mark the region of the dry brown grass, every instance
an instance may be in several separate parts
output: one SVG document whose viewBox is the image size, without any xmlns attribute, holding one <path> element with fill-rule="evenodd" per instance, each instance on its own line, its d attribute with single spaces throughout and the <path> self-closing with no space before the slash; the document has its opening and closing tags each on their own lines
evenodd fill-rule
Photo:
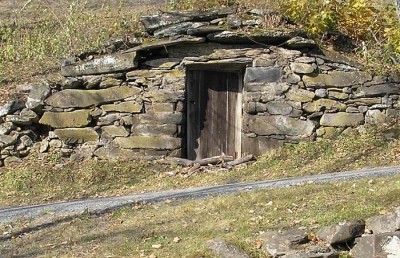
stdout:
<svg viewBox="0 0 400 258">
<path fill-rule="evenodd" d="M 126 208 L 100 216 L 84 215 L 64 221 L 57 221 L 44 227 L 39 227 L 48 221 L 45 214 L 39 220 L 19 222 L 0 226 L 3 236 L 0 240 L 0 247 L 3 257 L 150 257 L 183 257 L 199 258 L 214 257 L 204 246 L 207 241 L 213 238 L 223 238 L 234 243 L 248 252 L 255 258 L 267 258 L 257 247 L 257 242 L 260 232 L 265 230 L 304 226 L 315 230 L 320 227 L 347 220 L 365 218 L 375 214 L 388 212 L 393 207 L 400 206 L 400 176 L 387 178 L 341 183 L 303 186 L 286 189 L 262 191 L 214 198 L 140 206 Z M 173 241 L 177 236 L 181 240 L 177 243 Z M 160 248 L 153 247 L 160 244 Z"/>
<path fill-rule="evenodd" d="M 343 135 L 333 139 L 327 139 L 317 142 L 305 142 L 295 145 L 288 145 L 280 151 L 262 156 L 254 164 L 238 167 L 234 170 L 216 169 L 189 176 L 180 173 L 185 170 L 179 167 L 169 167 L 144 161 L 138 162 L 124 162 L 88 161 L 79 163 L 63 161 L 58 153 L 51 154 L 45 158 L 32 155 L 21 164 L 0 169 L 0 205 L 33 204 L 63 200 L 104 196 L 110 196 L 181 188 L 263 180 L 357 169 L 362 168 L 395 165 L 400 165 L 400 141 L 396 139 L 392 140 L 386 139 L 384 133 L 372 129 L 367 135 Z M 170 176 L 171 171 L 177 172 L 175 176 Z"/>
</svg>

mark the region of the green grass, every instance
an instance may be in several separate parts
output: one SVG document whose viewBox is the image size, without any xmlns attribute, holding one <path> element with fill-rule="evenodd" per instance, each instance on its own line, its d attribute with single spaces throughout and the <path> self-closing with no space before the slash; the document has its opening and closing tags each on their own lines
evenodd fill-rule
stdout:
<svg viewBox="0 0 400 258">
<path fill-rule="evenodd" d="M 124 208 L 113 213 L 100 216 L 84 216 L 63 222 L 59 222 L 44 228 L 38 228 L 21 235 L 17 233 L 30 228 L 39 222 L 19 222 L 2 226 L 1 230 L 9 235 L 19 236 L 7 241 L 0 241 L 4 256 L 18 255 L 26 255 L 46 257 L 149 257 L 152 253 L 158 257 L 213 257 L 203 245 L 209 240 L 215 238 L 223 238 L 239 246 L 255 257 L 265 257 L 255 245 L 261 231 L 304 226 L 314 231 L 320 227 L 355 218 L 366 218 L 380 212 L 387 212 L 393 207 L 400 205 L 400 175 L 395 177 L 330 184 L 301 186 L 284 189 L 253 192 L 221 197 Z M 178 244 L 172 240 L 178 236 L 181 240 Z M 153 248 L 157 244 L 161 244 L 160 250 Z"/>
<path fill-rule="evenodd" d="M 31 204 L 52 201 L 136 193 L 210 185 L 255 181 L 332 172 L 370 167 L 393 165 L 400 165 L 400 144 L 398 139 L 387 140 L 383 132 L 371 129 L 367 134 L 342 135 L 332 139 L 326 139 L 316 142 L 302 142 L 298 144 L 287 145 L 281 150 L 259 157 L 257 162 L 230 170 L 222 169 L 211 169 L 189 176 L 183 173 L 186 169 L 174 166 L 164 166 L 154 162 L 113 162 L 93 160 L 81 163 L 69 162 L 64 162 L 55 154 L 50 155 L 46 158 L 32 156 L 16 167 L 4 167 L 0 173 L 0 205 Z M 168 172 L 173 172 L 177 174 L 171 177 Z M 56 165 L 61 162 L 62 166 Z"/>
</svg>

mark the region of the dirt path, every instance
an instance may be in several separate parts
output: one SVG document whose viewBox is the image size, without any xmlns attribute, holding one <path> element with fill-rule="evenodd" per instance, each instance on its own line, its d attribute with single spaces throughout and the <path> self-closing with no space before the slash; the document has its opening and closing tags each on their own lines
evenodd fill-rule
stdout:
<svg viewBox="0 0 400 258">
<path fill-rule="evenodd" d="M 54 218 L 64 216 L 77 216 L 83 213 L 97 214 L 115 210 L 119 208 L 141 204 L 162 202 L 168 200 L 179 200 L 193 198 L 204 198 L 209 196 L 224 195 L 236 193 L 244 191 L 252 191 L 264 189 L 275 189 L 314 183 L 318 184 L 332 182 L 347 181 L 373 177 L 385 177 L 400 174 L 400 166 L 394 167 L 387 167 L 367 169 L 308 176 L 289 178 L 248 183 L 239 183 L 224 185 L 173 190 L 115 197 L 93 199 L 56 203 L 15 207 L 0 208 L 0 223 L 5 223 L 14 221 L 24 218 L 37 218 L 41 216 L 48 215 Z"/>
</svg>

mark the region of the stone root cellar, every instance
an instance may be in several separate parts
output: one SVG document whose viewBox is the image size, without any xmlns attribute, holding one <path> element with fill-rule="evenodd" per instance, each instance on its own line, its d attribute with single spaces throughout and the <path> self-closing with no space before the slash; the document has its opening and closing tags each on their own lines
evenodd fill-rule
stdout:
<svg viewBox="0 0 400 258">
<path fill-rule="evenodd" d="M 97 157 L 101 159 L 126 160 L 165 156 L 181 157 L 194 160 L 224 154 L 238 158 L 246 154 L 260 155 L 288 143 L 313 140 L 355 130 L 364 131 L 366 125 L 381 125 L 399 116 L 400 77 L 393 75 L 385 76 L 375 75 L 364 71 L 362 66 L 336 53 L 322 50 L 302 31 L 292 28 L 262 28 L 263 19 L 271 13 L 255 9 L 241 16 L 231 8 L 217 10 L 174 12 L 142 17 L 141 21 L 146 32 L 146 38 L 131 37 L 112 42 L 99 51 L 64 60 L 60 69 L 65 79 L 55 83 L 44 82 L 33 86 L 26 101 L 22 100 L 11 100 L 0 108 L 0 165 L 28 155 L 35 142 L 40 142 L 40 152 L 55 150 L 75 160 Z"/>
</svg>

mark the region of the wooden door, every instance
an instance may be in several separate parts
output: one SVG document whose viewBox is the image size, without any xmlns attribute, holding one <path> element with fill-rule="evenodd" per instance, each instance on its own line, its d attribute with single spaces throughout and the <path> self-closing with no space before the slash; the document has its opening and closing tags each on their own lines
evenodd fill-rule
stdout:
<svg viewBox="0 0 400 258">
<path fill-rule="evenodd" d="M 240 134 L 241 130 L 240 126 L 241 110 L 241 74 L 237 72 L 197 70 L 187 70 L 187 157 L 192 160 L 205 158 L 224 154 L 235 157 L 240 157 Z"/>
</svg>

